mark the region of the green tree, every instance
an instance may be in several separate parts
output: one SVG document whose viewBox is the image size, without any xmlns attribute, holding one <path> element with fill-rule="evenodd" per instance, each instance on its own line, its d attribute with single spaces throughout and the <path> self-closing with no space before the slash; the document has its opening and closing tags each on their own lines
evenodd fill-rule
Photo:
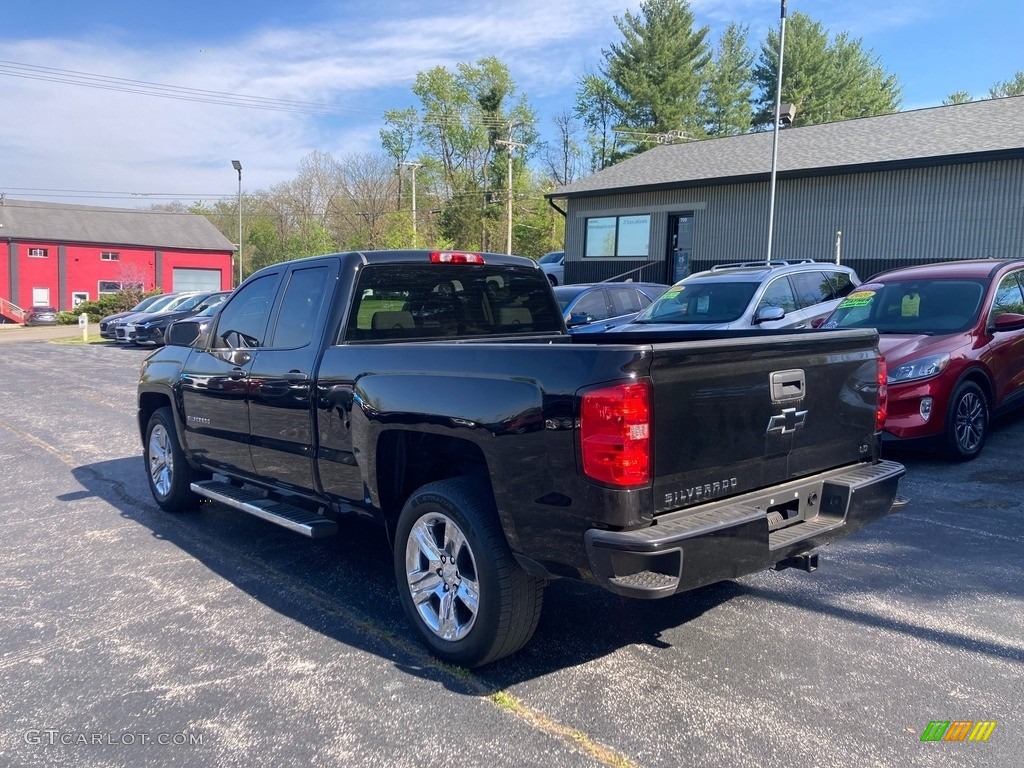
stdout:
<svg viewBox="0 0 1024 768">
<path fill-rule="evenodd" d="M 860 39 L 851 39 L 846 32 L 837 35 L 830 43 L 828 30 L 819 22 L 798 11 L 787 20 L 786 29 L 782 89 L 782 102 L 795 104 L 797 110 L 793 125 L 809 125 L 857 117 L 897 112 L 901 102 L 901 87 L 895 75 L 886 73 L 877 56 L 864 50 Z M 754 124 L 769 128 L 773 122 L 778 65 L 779 31 L 774 29 L 769 31 L 762 45 L 758 63 L 754 70 L 755 81 L 760 89 Z"/>
<path fill-rule="evenodd" d="M 707 67 L 712 58 L 706 41 L 708 27 L 694 28 L 694 15 L 687 0 L 647 0 L 641 2 L 639 15 L 628 12 L 614 20 L 624 38 L 604 51 L 604 75 L 614 87 L 613 102 L 623 118 L 618 128 L 632 138 L 632 152 L 651 144 L 641 135 L 676 132 L 692 137 L 703 136 L 706 122 L 701 97 Z"/>
<path fill-rule="evenodd" d="M 589 172 L 595 172 L 612 165 L 616 147 L 616 135 L 613 128 L 622 121 L 622 117 L 616 105 L 614 87 L 609 80 L 597 74 L 590 73 L 583 76 L 580 80 L 576 96 L 574 115 L 582 120 L 587 132 L 586 142 L 589 148 Z"/>
<path fill-rule="evenodd" d="M 244 254 L 250 273 L 263 267 L 285 260 L 285 249 L 274 224 L 268 217 L 260 216 L 251 223 L 246 241 L 247 247 Z"/>
<path fill-rule="evenodd" d="M 965 91 L 957 91 L 952 93 L 943 100 L 943 105 L 950 105 L 967 103 L 973 100 L 971 94 Z"/>
<path fill-rule="evenodd" d="M 991 87 L 989 91 L 990 98 L 998 98 L 1024 95 L 1024 71 L 1017 71 L 1012 79 L 1006 81 L 998 82 Z"/>
<path fill-rule="evenodd" d="M 748 132 L 751 128 L 753 119 L 752 97 L 753 91 L 753 73 L 754 53 L 747 47 L 748 25 L 730 24 L 720 38 L 714 61 L 708 66 L 708 75 L 703 97 L 707 114 L 707 134 L 714 136 L 734 135 Z"/>
<path fill-rule="evenodd" d="M 423 150 L 420 159 L 435 181 L 434 190 L 441 213 L 437 218 L 437 237 L 466 248 L 493 249 L 499 241 L 502 206 L 509 190 L 515 188 L 515 180 L 506 180 L 509 148 L 501 146 L 498 141 L 511 141 L 527 145 L 526 158 L 530 156 L 537 141 L 536 118 L 524 95 L 519 94 L 507 66 L 494 57 L 486 57 L 474 63 L 458 63 L 454 71 L 439 66 L 418 74 L 412 89 L 420 101 L 418 141 Z M 512 165 L 514 175 L 522 172 L 524 152 L 515 152 Z"/>
</svg>

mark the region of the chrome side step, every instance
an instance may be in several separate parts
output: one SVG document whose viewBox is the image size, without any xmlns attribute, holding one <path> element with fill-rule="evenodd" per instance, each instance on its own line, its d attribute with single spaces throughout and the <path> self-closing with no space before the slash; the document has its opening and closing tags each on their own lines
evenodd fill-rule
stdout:
<svg viewBox="0 0 1024 768">
<path fill-rule="evenodd" d="M 198 495 L 242 511 L 312 538 L 321 538 L 333 535 L 339 530 L 336 522 L 302 508 L 269 498 L 261 491 L 247 487 L 238 487 L 226 482 L 210 480 L 191 484 L 190 489 Z"/>
</svg>

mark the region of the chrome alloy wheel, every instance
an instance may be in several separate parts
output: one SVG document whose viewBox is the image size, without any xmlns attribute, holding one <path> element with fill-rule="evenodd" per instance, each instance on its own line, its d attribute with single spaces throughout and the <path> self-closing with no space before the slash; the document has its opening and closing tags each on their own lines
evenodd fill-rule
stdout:
<svg viewBox="0 0 1024 768">
<path fill-rule="evenodd" d="M 985 405 L 980 396 L 972 391 L 966 391 L 956 404 L 955 423 L 955 433 L 957 443 L 965 453 L 970 453 L 977 449 L 984 437 L 985 423 Z"/>
<path fill-rule="evenodd" d="M 166 496 L 171 492 L 173 477 L 173 450 L 170 442 L 171 438 L 168 432 L 163 425 L 157 424 L 152 428 L 149 439 L 148 452 L 150 477 L 154 488 L 160 496 Z"/>
<path fill-rule="evenodd" d="M 447 641 L 458 641 L 466 637 L 474 626 L 479 610 L 479 583 L 475 557 L 463 532 L 451 518 L 439 513 L 428 513 L 416 521 L 407 540 L 405 559 L 407 584 L 415 607 L 421 619 L 437 637 Z"/>
</svg>

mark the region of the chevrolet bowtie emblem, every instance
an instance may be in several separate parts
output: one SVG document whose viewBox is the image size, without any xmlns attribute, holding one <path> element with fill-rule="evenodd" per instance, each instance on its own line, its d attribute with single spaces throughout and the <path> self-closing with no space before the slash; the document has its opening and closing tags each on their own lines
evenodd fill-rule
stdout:
<svg viewBox="0 0 1024 768">
<path fill-rule="evenodd" d="M 774 416 L 770 420 L 767 430 L 767 434 L 778 434 L 782 435 L 793 432 L 798 429 L 804 427 L 806 419 L 807 411 L 805 410 L 798 411 L 794 408 L 784 408 L 782 413 Z"/>
</svg>

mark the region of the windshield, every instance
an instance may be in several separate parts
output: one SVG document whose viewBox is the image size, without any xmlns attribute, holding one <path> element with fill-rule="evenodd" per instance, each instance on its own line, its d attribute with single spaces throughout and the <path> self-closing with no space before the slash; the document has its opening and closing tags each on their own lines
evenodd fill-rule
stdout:
<svg viewBox="0 0 1024 768">
<path fill-rule="evenodd" d="M 880 333 L 943 334 L 966 330 L 976 322 L 982 298 L 987 287 L 987 281 L 964 279 L 938 279 L 932 280 L 898 281 L 877 284 L 863 285 L 845 298 L 822 326 L 824 328 L 876 328 Z"/>
<path fill-rule="evenodd" d="M 156 303 L 156 302 L 164 297 L 160 295 L 156 295 L 145 298 L 132 308 L 130 311 L 141 311 L 147 309 Z"/>
<path fill-rule="evenodd" d="M 169 303 L 161 307 L 161 311 L 169 312 L 170 311 L 184 311 L 190 309 L 200 303 L 206 294 L 196 295 L 198 294 L 185 294 L 177 297 Z"/>
<path fill-rule="evenodd" d="M 639 323 L 713 324 L 733 322 L 742 316 L 749 304 L 758 286 L 757 282 L 727 282 L 723 281 L 673 285 L 633 321 Z"/>
<path fill-rule="evenodd" d="M 539 264 L 554 264 L 559 262 L 564 257 L 564 252 L 557 251 L 555 252 L 550 252 L 546 254 L 539 259 Z"/>
<path fill-rule="evenodd" d="M 179 295 L 166 295 L 158 297 L 158 300 L 154 302 L 146 308 L 146 311 L 151 312 L 156 312 L 162 310 L 181 298 Z"/>
</svg>

